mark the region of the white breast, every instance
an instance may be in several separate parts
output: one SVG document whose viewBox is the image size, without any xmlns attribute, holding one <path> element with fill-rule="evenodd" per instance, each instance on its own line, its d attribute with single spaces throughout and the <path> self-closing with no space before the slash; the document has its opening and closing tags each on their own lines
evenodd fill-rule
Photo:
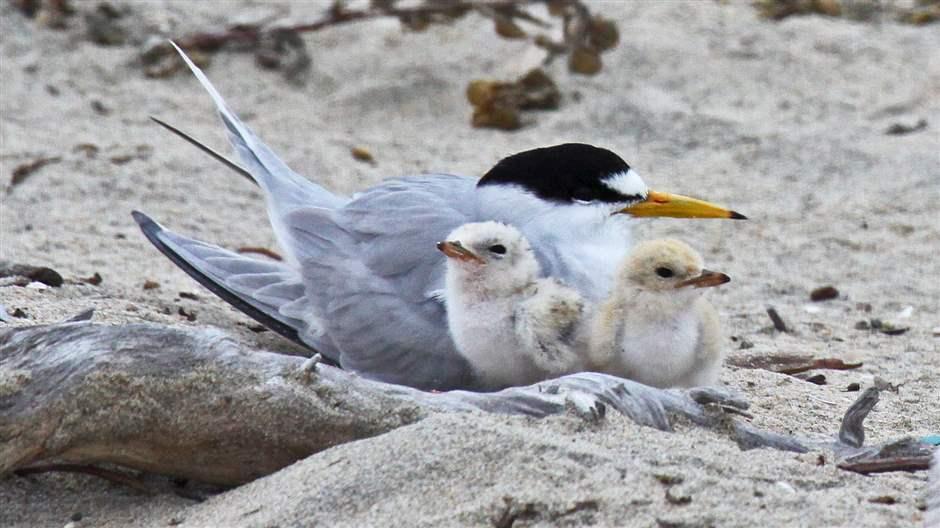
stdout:
<svg viewBox="0 0 940 528">
<path fill-rule="evenodd" d="M 471 365 L 485 389 L 498 389 L 510 386 L 527 385 L 542 380 L 545 374 L 533 364 L 528 354 L 521 353 L 522 345 L 515 331 L 511 317 L 515 306 L 520 301 L 514 297 L 502 300 L 467 306 L 463 306 L 457 303 L 448 306 L 448 319 L 450 330 L 458 349 Z"/>
<path fill-rule="evenodd" d="M 695 350 L 699 340 L 700 326 L 694 311 L 690 309 L 681 312 L 667 319 L 651 320 L 641 317 L 627 317 L 623 330 L 619 353 L 615 363 L 624 376 L 644 384 L 659 387 L 675 386 L 679 380 L 686 379 L 695 366 Z M 643 306 L 632 306 L 633 310 L 643 311 Z"/>
</svg>

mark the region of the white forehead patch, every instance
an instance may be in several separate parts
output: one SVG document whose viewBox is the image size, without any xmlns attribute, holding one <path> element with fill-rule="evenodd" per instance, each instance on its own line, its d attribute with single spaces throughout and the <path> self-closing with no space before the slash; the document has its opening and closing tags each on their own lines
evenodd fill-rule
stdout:
<svg viewBox="0 0 940 528">
<path fill-rule="evenodd" d="M 620 172 L 607 179 L 603 180 L 604 184 L 615 191 L 626 196 L 639 196 L 646 199 L 649 189 L 635 170 L 629 169 L 625 172 Z"/>
</svg>

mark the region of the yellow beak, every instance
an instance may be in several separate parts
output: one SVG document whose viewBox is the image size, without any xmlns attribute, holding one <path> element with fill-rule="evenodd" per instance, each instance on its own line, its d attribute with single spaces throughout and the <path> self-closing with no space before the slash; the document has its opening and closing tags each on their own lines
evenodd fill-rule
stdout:
<svg viewBox="0 0 940 528">
<path fill-rule="evenodd" d="M 649 191 L 648 195 L 645 200 L 615 212 L 615 214 L 628 214 L 635 217 L 661 217 L 684 218 L 713 218 L 746 219 L 747 217 L 739 213 L 711 203 L 685 196 L 653 191 Z"/>
</svg>

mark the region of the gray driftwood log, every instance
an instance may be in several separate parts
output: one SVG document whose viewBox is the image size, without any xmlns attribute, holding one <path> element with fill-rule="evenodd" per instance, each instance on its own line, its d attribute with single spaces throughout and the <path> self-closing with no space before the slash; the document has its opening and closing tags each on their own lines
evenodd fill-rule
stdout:
<svg viewBox="0 0 940 528">
<path fill-rule="evenodd" d="M 604 374 L 584 373 L 494 393 L 453 392 L 433 393 L 373 381 L 303 358 L 250 350 L 218 330 L 178 328 L 143 324 L 116 326 L 74 322 L 8 329 L 0 333 L 0 474 L 41 464 L 58 463 L 87 464 L 110 463 L 134 469 L 217 484 L 239 484 L 273 472 L 308 455 L 348 441 L 370 437 L 413 423 L 435 412 L 474 411 L 541 416 L 570 411 L 598 420 L 609 407 L 644 425 L 670 431 L 676 418 L 727 432 L 744 448 L 761 447 L 805 451 L 814 445 L 840 448 L 843 457 L 860 451 L 861 432 L 856 430 L 849 446 L 841 441 L 809 441 L 758 430 L 722 411 L 747 408 L 743 399 L 724 389 L 660 390 Z"/>
</svg>

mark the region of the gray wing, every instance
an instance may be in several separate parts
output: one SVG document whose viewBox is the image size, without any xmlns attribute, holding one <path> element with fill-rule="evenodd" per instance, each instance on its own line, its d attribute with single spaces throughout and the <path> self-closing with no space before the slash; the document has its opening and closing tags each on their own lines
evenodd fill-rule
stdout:
<svg viewBox="0 0 940 528">
<path fill-rule="evenodd" d="M 306 313 L 306 307 L 309 303 L 301 277 L 297 272 L 279 263 L 249 258 L 213 245 L 179 235 L 167 230 L 142 212 L 134 211 L 132 215 L 145 235 L 157 249 L 198 282 L 238 309 L 272 330 L 299 344 L 317 351 L 330 358 L 336 358 L 335 347 L 322 337 L 322 329 Z"/>
<path fill-rule="evenodd" d="M 473 388 L 471 367 L 457 351 L 448 330 L 445 307 L 439 294 L 443 289 L 445 259 L 436 249 L 436 243 L 442 240 L 456 227 L 475 218 L 474 180 L 457 176 L 429 175 L 420 177 L 389 181 L 362 194 L 343 208 L 328 212 L 315 208 L 297 210 L 288 218 L 293 238 L 302 244 L 301 273 L 316 312 L 332 341 L 339 346 L 341 366 L 381 380 L 429 389 Z"/>
</svg>

